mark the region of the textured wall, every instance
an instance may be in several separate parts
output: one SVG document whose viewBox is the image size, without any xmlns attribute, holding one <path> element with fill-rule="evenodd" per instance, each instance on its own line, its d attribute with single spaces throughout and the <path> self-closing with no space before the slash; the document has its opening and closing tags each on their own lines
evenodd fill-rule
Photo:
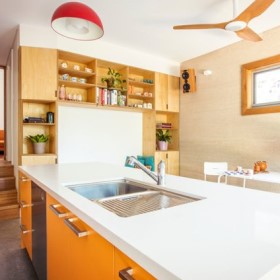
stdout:
<svg viewBox="0 0 280 280">
<path fill-rule="evenodd" d="M 242 41 L 203 56 L 181 63 L 181 69 L 194 68 L 197 76 L 197 92 L 193 94 L 181 94 L 180 105 L 180 175 L 199 179 L 203 179 L 203 161 L 227 161 L 230 169 L 240 165 L 246 168 L 252 168 L 255 161 L 260 160 L 268 160 L 269 170 L 280 171 L 280 113 L 245 116 L 241 116 L 241 65 L 250 62 L 278 54 L 280 49 L 280 26 L 262 34 L 264 41 L 256 43 Z M 274 190 L 280 190 L 280 186 L 250 182 L 249 185 L 258 188 Z M 214 73 L 210 76 L 205 76 L 200 73 L 204 69 L 211 69 Z M 242 185 L 240 180 L 230 180 L 231 184 Z"/>
</svg>

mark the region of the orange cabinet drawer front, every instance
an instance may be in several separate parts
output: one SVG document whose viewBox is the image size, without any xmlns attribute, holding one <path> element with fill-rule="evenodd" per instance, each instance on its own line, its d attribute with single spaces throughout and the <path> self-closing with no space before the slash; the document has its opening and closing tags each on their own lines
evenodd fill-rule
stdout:
<svg viewBox="0 0 280 280">
<path fill-rule="evenodd" d="M 21 235 L 21 247 L 26 249 L 28 253 L 30 258 L 32 259 L 32 212 L 31 191 L 31 180 L 29 179 L 24 175 L 20 172 L 19 173 L 19 197 L 20 209 L 20 213 L 21 221 L 20 219 Z"/>
<path fill-rule="evenodd" d="M 118 280 L 120 279 L 119 274 L 120 271 L 127 268 L 131 268 L 132 270 L 132 275 L 133 279 L 138 280 L 153 280 L 157 279 L 155 278 L 140 266 L 120 251 L 116 248 L 115 247 L 114 256 L 114 280 Z"/>
</svg>

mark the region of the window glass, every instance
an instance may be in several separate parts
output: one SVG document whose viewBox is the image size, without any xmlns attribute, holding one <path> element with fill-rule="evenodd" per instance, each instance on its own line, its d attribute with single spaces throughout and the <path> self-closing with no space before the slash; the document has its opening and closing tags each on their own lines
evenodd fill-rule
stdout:
<svg viewBox="0 0 280 280">
<path fill-rule="evenodd" d="M 276 67 L 278 68 L 272 68 L 261 71 L 255 72 L 253 74 L 253 106 L 263 106 L 268 105 L 279 104 L 280 102 L 280 67 Z"/>
</svg>

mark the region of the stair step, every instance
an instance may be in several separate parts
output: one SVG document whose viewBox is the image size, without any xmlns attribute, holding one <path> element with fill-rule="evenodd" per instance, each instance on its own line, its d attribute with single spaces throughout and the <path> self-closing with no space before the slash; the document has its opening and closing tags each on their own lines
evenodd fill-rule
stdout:
<svg viewBox="0 0 280 280">
<path fill-rule="evenodd" d="M 0 220 L 11 219 L 18 218 L 19 216 L 19 205 L 17 204 L 10 204 L 6 205 L 0 205 Z"/>
<path fill-rule="evenodd" d="M 14 169 L 13 165 L 3 165 L 1 166 L 0 167 L 0 177 L 10 177 L 14 176 Z"/>
<path fill-rule="evenodd" d="M 0 166 L 7 165 L 11 165 L 11 161 L 1 160 L 0 161 Z"/>
<path fill-rule="evenodd" d="M 14 189 L 15 190 L 0 191 L 0 206 L 8 204 L 13 204 L 17 203 L 17 191 Z"/>
<path fill-rule="evenodd" d="M 15 183 L 15 177 L 13 176 L 11 177 L 4 177 L 0 178 L 0 191 L 11 190 L 16 188 Z"/>
</svg>

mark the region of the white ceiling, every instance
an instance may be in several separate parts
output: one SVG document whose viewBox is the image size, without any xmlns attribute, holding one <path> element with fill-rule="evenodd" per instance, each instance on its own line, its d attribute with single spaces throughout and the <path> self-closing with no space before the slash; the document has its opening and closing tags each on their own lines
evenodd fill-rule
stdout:
<svg viewBox="0 0 280 280">
<path fill-rule="evenodd" d="M 240 40 L 234 33 L 229 32 L 222 30 L 193 30 L 180 31 L 171 29 L 174 25 L 198 23 L 213 23 L 225 21 L 232 19 L 233 15 L 232 0 L 143 0 L 139 1 L 131 0 L 101 0 L 97 1 L 89 0 L 83 0 L 82 2 L 94 9 L 99 15 L 103 23 L 105 34 L 100 40 L 127 47 L 153 55 L 179 62 L 183 61 L 231 44 Z M 0 65 L 6 64 L 8 54 L 12 44 L 17 25 L 20 24 L 35 25 L 45 27 L 50 26 L 50 20 L 53 13 L 56 8 L 63 3 L 68 2 L 61 0 L 0 0 L 1 5 L 0 14 Z M 259 33 L 280 25 L 280 19 L 279 15 L 280 7 L 280 1 L 276 0 L 265 13 L 251 21 L 249 25 L 254 30 Z M 242 11 L 254 1 L 252 0 L 239 0 L 239 6 L 238 11 Z"/>
</svg>

